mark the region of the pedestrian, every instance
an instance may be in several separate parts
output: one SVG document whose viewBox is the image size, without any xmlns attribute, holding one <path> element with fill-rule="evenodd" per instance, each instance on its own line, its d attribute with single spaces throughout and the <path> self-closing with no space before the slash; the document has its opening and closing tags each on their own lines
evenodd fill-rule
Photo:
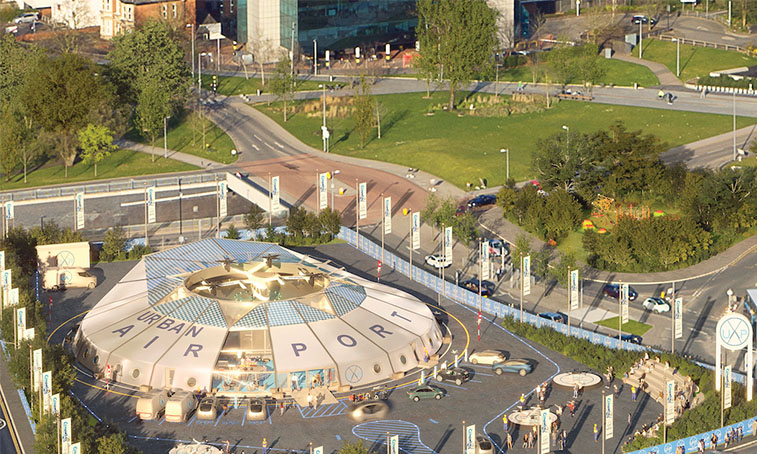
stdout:
<svg viewBox="0 0 757 454">
<path fill-rule="evenodd" d="M 504 414 L 502 419 L 503 421 L 503 426 L 504 432 L 508 432 L 509 427 L 508 426 L 508 419 L 507 414 Z"/>
<path fill-rule="evenodd" d="M 565 429 L 563 429 L 561 435 L 562 435 L 563 451 L 567 445 L 567 436 L 568 438 L 567 430 Z"/>
<path fill-rule="evenodd" d="M 577 383 L 575 383 L 573 389 L 573 397 L 574 399 L 578 398 L 578 391 L 579 387 Z"/>
<path fill-rule="evenodd" d="M 512 435 L 508 432 L 506 435 L 506 441 L 508 452 L 511 448 L 512 450 Z"/>
<path fill-rule="evenodd" d="M 309 391 L 306 398 L 308 405 L 308 407 L 312 407 L 313 403 L 313 396 L 312 396 Z"/>
<path fill-rule="evenodd" d="M 294 391 L 299 390 L 298 381 L 296 375 L 292 374 L 291 377 L 291 387 L 292 391 Z"/>
<path fill-rule="evenodd" d="M 662 100 L 664 98 L 665 94 L 663 90 L 661 88 L 658 92 L 657 96 L 659 100 Z"/>
<path fill-rule="evenodd" d="M 319 395 L 318 393 L 314 398 L 314 407 L 317 411 L 318 406 L 321 396 L 320 392 Z"/>
<path fill-rule="evenodd" d="M 613 384 L 613 397 L 616 398 L 618 397 L 619 393 L 619 389 L 617 385 L 618 384 Z"/>
<path fill-rule="evenodd" d="M 519 400 L 520 401 L 521 411 L 525 406 L 525 395 L 522 393 Z"/>
<path fill-rule="evenodd" d="M 599 436 L 599 432 L 597 424 L 595 423 L 593 426 L 593 430 L 595 444 L 598 440 Z"/>
<path fill-rule="evenodd" d="M 526 432 L 528 433 L 524 433 L 523 437 L 523 441 L 522 448 L 527 448 L 528 446 L 528 441 L 530 433 L 531 432 Z"/>
<path fill-rule="evenodd" d="M 228 411 L 228 405 L 225 401 L 222 406 L 222 411 L 223 409 L 222 415 L 226 415 Z"/>
<path fill-rule="evenodd" d="M 570 412 L 570 416 L 572 417 L 574 416 L 575 404 L 573 401 L 571 401 L 567 404 Z"/>
<path fill-rule="evenodd" d="M 632 415 L 629 411 L 627 419 L 628 423 L 629 428 L 630 427 L 632 418 Z"/>
<path fill-rule="evenodd" d="M 539 397 L 540 403 L 542 406 L 543 407 L 545 402 L 546 396 L 545 397 L 545 392 L 542 388 L 542 390 L 539 394 Z"/>
<path fill-rule="evenodd" d="M 631 387 L 632 399 L 632 401 L 636 401 L 636 388 L 633 384 Z"/>
<path fill-rule="evenodd" d="M 562 433 L 560 433 L 560 434 L 558 437 L 558 442 L 559 450 L 562 451 L 564 450 L 565 442 L 565 440 Z"/>
<path fill-rule="evenodd" d="M 706 94 L 706 90 L 703 86 L 702 90 L 701 88 L 700 99 L 704 99 Z"/>
<path fill-rule="evenodd" d="M 738 434 L 738 440 L 736 441 L 740 442 L 743 438 L 743 430 L 742 426 L 739 426 L 737 430 Z"/>
<path fill-rule="evenodd" d="M 284 403 L 282 402 L 280 405 L 279 410 L 280 408 L 280 416 L 283 416 L 285 411 Z"/>
</svg>

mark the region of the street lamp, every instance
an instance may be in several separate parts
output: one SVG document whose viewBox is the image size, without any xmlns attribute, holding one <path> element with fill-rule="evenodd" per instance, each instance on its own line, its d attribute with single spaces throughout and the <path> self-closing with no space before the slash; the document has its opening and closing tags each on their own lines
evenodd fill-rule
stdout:
<svg viewBox="0 0 757 454">
<path fill-rule="evenodd" d="M 317 60 L 317 41 L 315 38 L 313 41 L 314 50 L 313 57 L 313 72 L 314 76 L 317 76 L 317 71 L 318 67 Z"/>
<path fill-rule="evenodd" d="M 195 65 L 194 61 L 195 55 L 195 38 L 194 25 L 195 24 L 191 23 L 186 25 L 185 29 L 186 28 L 191 28 L 192 39 L 191 42 L 191 51 L 192 71 L 192 80 L 194 79 L 195 71 Z"/>
<path fill-rule="evenodd" d="M 317 86 L 322 89 L 322 104 L 323 120 L 321 129 L 322 131 L 323 151 L 327 153 L 328 151 L 328 143 L 329 135 L 326 123 L 326 98 L 325 91 L 326 87 L 325 83 Z"/>
<path fill-rule="evenodd" d="M 506 153 L 506 182 L 505 182 L 507 185 L 507 181 L 510 179 L 509 172 L 509 149 L 503 149 L 500 149 L 500 153 Z"/>
<path fill-rule="evenodd" d="M 566 130 L 566 145 L 569 145 L 569 128 L 567 125 L 563 125 L 562 128 L 562 129 Z"/>
<path fill-rule="evenodd" d="M 331 191 L 332 195 L 331 206 L 332 210 L 335 210 L 335 200 L 334 202 L 335 194 L 335 187 L 334 183 L 335 175 L 336 175 L 340 174 L 340 170 L 335 170 L 327 174 L 328 178 L 328 179 L 332 180 L 331 183 Z"/>
<path fill-rule="evenodd" d="M 167 157 L 167 120 L 171 118 L 171 116 L 169 115 L 164 117 L 164 159 L 168 158 Z"/>
<path fill-rule="evenodd" d="M 680 77 L 680 38 L 674 38 L 671 40 L 677 43 L 677 54 L 676 69 L 676 73 L 677 77 Z"/>
</svg>

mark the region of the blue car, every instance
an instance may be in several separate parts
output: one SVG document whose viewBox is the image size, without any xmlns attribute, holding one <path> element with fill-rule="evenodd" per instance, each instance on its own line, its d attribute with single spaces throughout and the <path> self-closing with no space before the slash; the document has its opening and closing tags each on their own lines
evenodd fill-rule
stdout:
<svg viewBox="0 0 757 454">
<path fill-rule="evenodd" d="M 511 359 L 495 363 L 492 366 L 492 371 L 499 376 L 506 372 L 509 373 L 516 373 L 523 376 L 533 371 L 533 367 L 528 359 Z"/>
<path fill-rule="evenodd" d="M 539 317 L 558 322 L 559 323 L 567 323 L 569 317 L 565 314 L 560 312 L 543 312 L 538 314 Z"/>
<path fill-rule="evenodd" d="M 467 202 L 467 207 L 470 209 L 482 207 L 489 205 L 496 204 L 496 196 L 492 195 L 484 194 L 476 197 L 472 199 Z"/>
</svg>

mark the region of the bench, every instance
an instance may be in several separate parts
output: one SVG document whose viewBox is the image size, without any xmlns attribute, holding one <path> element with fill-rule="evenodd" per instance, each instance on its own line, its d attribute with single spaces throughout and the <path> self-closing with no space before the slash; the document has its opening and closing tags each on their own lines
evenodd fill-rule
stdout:
<svg viewBox="0 0 757 454">
<path fill-rule="evenodd" d="M 592 101 L 592 96 L 580 94 L 578 93 L 560 93 L 556 96 L 560 99 L 571 100 L 588 101 Z"/>
</svg>

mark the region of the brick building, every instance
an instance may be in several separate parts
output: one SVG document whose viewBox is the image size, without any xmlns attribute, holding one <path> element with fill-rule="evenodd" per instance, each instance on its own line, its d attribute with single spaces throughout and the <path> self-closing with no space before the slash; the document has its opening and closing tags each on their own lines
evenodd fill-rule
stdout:
<svg viewBox="0 0 757 454">
<path fill-rule="evenodd" d="M 149 19 L 160 18 L 170 21 L 174 21 L 180 24 L 196 24 L 197 4 L 196 0 L 88 0 L 100 2 L 100 37 L 105 38 L 111 38 L 116 35 L 139 26 Z"/>
</svg>

